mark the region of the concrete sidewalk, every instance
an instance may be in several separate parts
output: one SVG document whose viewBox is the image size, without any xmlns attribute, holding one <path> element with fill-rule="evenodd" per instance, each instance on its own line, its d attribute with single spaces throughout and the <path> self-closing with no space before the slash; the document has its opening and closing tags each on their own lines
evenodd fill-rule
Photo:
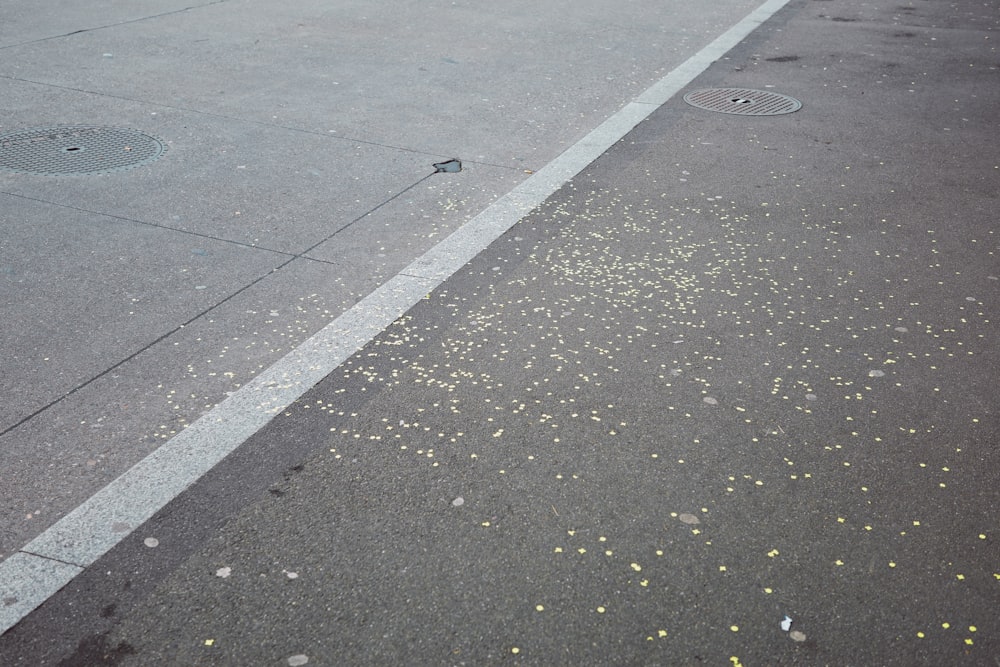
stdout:
<svg viewBox="0 0 1000 667">
<path fill-rule="evenodd" d="M 770 117 L 718 114 L 673 99 L 191 488 L 0 639 L 3 664 L 235 665 L 438 664 L 677 664 L 982 665 L 1000 661 L 997 418 L 994 388 L 1000 362 L 994 314 L 1000 305 L 996 221 L 1000 213 L 999 62 L 993 41 L 1000 21 L 996 3 L 878 7 L 856 0 L 792 3 L 689 86 L 772 91 L 803 101 L 797 113 Z"/>
<path fill-rule="evenodd" d="M 386 325 L 369 298 L 404 286 L 416 294 L 392 304 L 401 313 L 440 280 L 428 269 L 400 279 L 400 271 L 499 202 L 524 213 L 576 171 L 536 187 L 537 175 L 650 86 L 756 9 L 751 0 L 725 0 L 706 8 L 679 2 L 634 1 L 627 12 L 601 2 L 574 2 L 571 15 L 560 5 L 516 1 L 495 8 L 449 1 L 381 4 L 315 1 L 222 0 L 91 3 L 8 1 L 0 6 L 0 305 L 0 566 L 25 548 L 133 466 L 177 447 L 199 422 L 226 423 L 207 438 L 232 448 L 336 366 L 335 360 L 301 367 L 302 346 L 347 315 L 362 323 L 339 335 L 357 347 Z M 43 553 L 81 568 L 142 520 L 112 517 L 101 532 L 77 531 L 91 556 Z M 436 174 L 433 164 L 456 156 L 463 162 L 462 172 Z M 3 597 L 23 599 L 0 571 Z M 199 442 L 196 463 L 206 469 L 215 463 Z M 220 420 L 217 409 L 227 402 L 240 407 Z M 0 607 L 0 628 L 7 628 L 11 607 Z M 295 378 L 268 386 L 267 377 Z"/>
</svg>

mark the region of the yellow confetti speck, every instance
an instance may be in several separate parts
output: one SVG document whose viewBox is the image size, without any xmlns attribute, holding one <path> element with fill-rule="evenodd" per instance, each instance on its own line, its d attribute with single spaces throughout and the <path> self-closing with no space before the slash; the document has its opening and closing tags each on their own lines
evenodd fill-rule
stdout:
<svg viewBox="0 0 1000 667">
<path fill-rule="evenodd" d="M 535 606 L 536 611 L 540 612 L 544 611 L 544 606 L 540 604 L 539 604 Z"/>
<path fill-rule="evenodd" d="M 520 653 L 520 649 L 517 647 L 512 647 L 511 649 L 511 653 L 514 654 L 518 654 Z"/>
<path fill-rule="evenodd" d="M 598 613 L 602 614 L 606 612 L 606 608 L 602 606 L 598 606 L 596 609 L 597 613 Z"/>
<path fill-rule="evenodd" d="M 775 557 L 779 555 L 779 551 L 777 549 L 773 549 L 767 553 L 768 557 L 774 558 Z"/>
<path fill-rule="evenodd" d="M 721 565 L 720 567 L 719 565 L 719 571 L 722 572 L 726 572 L 727 570 L 726 566 L 725 565 Z"/>
<path fill-rule="evenodd" d="M 771 594 L 773 593 L 773 589 L 769 587 L 766 587 L 762 590 L 764 590 L 765 594 Z"/>
<path fill-rule="evenodd" d="M 964 640 L 966 645 L 973 645 L 974 642 L 973 641 L 971 638 L 967 638 Z"/>
<path fill-rule="evenodd" d="M 976 632 L 977 630 L 976 626 L 972 625 L 969 626 L 969 631 L 972 632 Z"/>
<path fill-rule="evenodd" d="M 658 637 L 661 638 L 665 638 L 667 635 L 667 631 L 662 629 L 658 630 Z"/>
<path fill-rule="evenodd" d="M 921 526 L 920 521 L 916 520 L 915 520 L 912 522 L 913 526 Z"/>
<path fill-rule="evenodd" d="M 656 555 L 662 557 L 664 553 L 662 550 L 656 550 Z M 1000 575 L 994 575 L 999 579 L 1000 579 Z"/>
<path fill-rule="evenodd" d="M 736 625 L 732 625 L 731 624 L 730 629 L 733 632 L 737 632 L 739 631 L 739 627 Z"/>
<path fill-rule="evenodd" d="M 730 658 L 731 664 L 732 662 L 733 667 L 743 667 L 743 665 L 740 660 L 737 656 L 731 656 Z"/>
<path fill-rule="evenodd" d="M 951 628 L 950 627 L 950 623 L 946 622 L 942 623 L 942 628 L 947 629 Z"/>
<path fill-rule="evenodd" d="M 925 636 L 925 634 L 923 632 L 919 631 L 915 635 L 919 638 L 924 638 Z"/>
<path fill-rule="evenodd" d="M 489 521 L 485 521 L 480 524 L 484 527 L 488 527 L 491 525 Z"/>
<path fill-rule="evenodd" d="M 207 646 L 213 646 L 215 640 L 213 639 L 207 639 L 204 641 L 204 645 Z"/>
<path fill-rule="evenodd" d="M 965 578 L 964 574 L 957 574 L 956 577 L 958 580 L 963 581 Z"/>
<path fill-rule="evenodd" d="M 613 555 L 613 551 L 611 550 L 606 550 L 605 553 L 605 555 L 610 557 L 611 556 Z"/>
<path fill-rule="evenodd" d="M 979 534 L 979 539 L 983 540 L 987 539 L 986 535 L 984 534 Z"/>
<path fill-rule="evenodd" d="M 839 559 L 835 561 L 835 565 L 839 566 L 843 566 L 844 564 L 845 563 L 841 560 Z"/>
<path fill-rule="evenodd" d="M 554 553 L 563 553 L 563 551 L 562 547 L 557 547 L 554 549 Z"/>
<path fill-rule="evenodd" d="M 638 572 L 642 569 L 640 565 L 636 563 L 631 563 L 630 566 L 634 571 Z"/>
<path fill-rule="evenodd" d="M 640 582 L 640 586 L 644 587 L 648 587 L 649 581 L 647 580 L 643 580 L 641 581 Z"/>
<path fill-rule="evenodd" d="M 584 554 L 586 553 L 586 549 L 584 548 L 579 548 L 578 551 L 580 554 Z"/>
<path fill-rule="evenodd" d="M 838 517 L 837 520 L 838 523 L 845 523 L 845 519 L 842 517 Z"/>
</svg>

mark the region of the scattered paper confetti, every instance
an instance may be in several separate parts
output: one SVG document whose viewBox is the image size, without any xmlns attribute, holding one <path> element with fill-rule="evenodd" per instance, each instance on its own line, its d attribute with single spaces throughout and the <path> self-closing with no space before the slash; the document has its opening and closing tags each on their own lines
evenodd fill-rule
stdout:
<svg viewBox="0 0 1000 667">
<path fill-rule="evenodd" d="M 579 422 L 599 422 L 603 426 L 592 433 L 582 433 L 581 446 L 599 451 L 610 430 L 603 427 L 633 418 L 624 414 L 618 415 L 600 404 L 584 405 L 581 395 L 573 396 L 573 391 L 555 392 L 556 382 L 548 386 L 554 391 L 544 392 L 546 383 L 555 376 L 546 374 L 569 370 L 572 365 L 580 365 L 571 371 L 581 376 L 574 383 L 582 386 L 592 378 L 584 373 L 588 366 L 566 359 L 570 354 L 581 357 L 590 354 L 589 364 L 602 358 L 624 357 L 632 350 L 642 350 L 644 343 L 656 348 L 655 340 L 661 346 L 643 360 L 652 375 L 658 373 L 663 386 L 664 407 L 675 410 L 677 428 L 675 432 L 663 432 L 662 442 L 655 444 L 664 456 L 643 452 L 637 467 L 648 466 L 662 476 L 673 466 L 667 463 L 677 460 L 679 464 L 688 461 L 687 467 L 698 481 L 698 488 L 686 498 L 678 494 L 671 499 L 697 511 L 700 505 L 711 505 L 712 521 L 705 520 L 711 526 L 705 530 L 716 534 L 716 542 L 724 543 L 728 532 L 743 518 L 739 512 L 727 515 L 734 507 L 731 501 L 744 492 L 757 492 L 753 502 L 767 503 L 770 497 L 761 487 L 775 489 L 774 498 L 779 498 L 787 476 L 786 464 L 798 474 L 791 476 L 796 494 L 805 501 L 806 494 L 815 493 L 821 498 L 826 488 L 842 489 L 856 495 L 858 488 L 867 493 L 868 487 L 860 485 L 863 481 L 878 490 L 881 479 L 866 464 L 863 448 L 880 447 L 880 451 L 921 451 L 920 456 L 928 459 L 930 466 L 920 475 L 939 475 L 940 471 L 949 472 L 948 468 L 940 468 L 947 461 L 957 473 L 962 470 L 962 463 L 945 459 L 959 457 L 952 453 L 950 444 L 947 451 L 933 452 L 928 445 L 926 455 L 905 438 L 922 438 L 928 442 L 948 440 L 942 435 L 942 425 L 921 424 L 919 414 L 913 414 L 896 435 L 895 415 L 887 422 L 883 416 L 876 416 L 876 409 L 883 411 L 890 398 L 878 392 L 888 392 L 896 379 L 905 382 L 906 390 L 892 395 L 894 401 L 920 392 L 912 378 L 921 377 L 929 392 L 934 383 L 945 386 L 940 378 L 944 373 L 928 374 L 922 365 L 921 348 L 908 349 L 898 346 L 898 338 L 916 339 L 918 336 L 895 336 L 892 332 L 896 322 L 905 319 L 917 332 L 926 329 L 925 337 L 950 345 L 961 333 L 953 330 L 942 330 L 950 333 L 944 336 L 936 319 L 932 324 L 919 319 L 927 314 L 914 304 L 900 304 L 898 312 L 879 312 L 888 310 L 880 299 L 886 293 L 883 290 L 865 290 L 864 296 L 854 296 L 854 287 L 862 283 L 831 271 L 828 277 L 818 273 L 824 284 L 809 285 L 810 276 L 804 265 L 794 266 L 792 253 L 796 248 L 782 237 L 784 231 L 768 231 L 766 266 L 757 266 L 764 259 L 764 236 L 756 236 L 745 232 L 745 219 L 738 218 L 738 224 L 730 223 L 743 214 L 735 203 L 731 209 L 723 203 L 706 205 L 700 202 L 694 210 L 666 199 L 649 205 L 642 212 L 640 224 L 647 224 L 655 230 L 656 243 L 676 248 L 687 254 L 669 255 L 669 262 L 660 267 L 655 264 L 657 251 L 654 248 L 644 255 L 643 252 L 607 258 L 614 261 L 601 263 L 599 253 L 572 252 L 575 239 L 568 235 L 561 239 L 568 242 L 559 245 L 546 256 L 544 246 L 540 245 L 536 268 L 543 267 L 544 271 L 537 272 L 542 277 L 557 274 L 569 286 L 557 294 L 558 300 L 541 298 L 542 279 L 532 284 L 532 294 L 524 295 L 520 302 L 505 304 L 508 312 L 515 312 L 518 335 L 526 343 L 518 350 L 508 337 L 497 335 L 496 340 L 505 340 L 505 345 L 494 344 L 485 334 L 490 331 L 514 330 L 510 317 L 491 305 L 489 311 L 474 313 L 466 325 L 466 315 L 462 313 L 458 321 L 461 326 L 458 333 L 452 331 L 454 338 L 445 340 L 447 362 L 433 368 L 423 360 L 413 364 L 422 387 L 433 387 L 462 398 L 449 399 L 417 407 L 416 405 L 407 405 L 407 418 L 398 420 L 398 430 L 395 422 L 399 414 L 386 413 L 386 429 L 377 432 L 367 422 L 368 418 L 359 419 L 359 426 L 346 425 L 341 438 L 346 441 L 351 436 L 366 441 L 387 440 L 398 435 L 399 430 L 407 429 L 404 440 L 409 443 L 394 451 L 410 457 L 414 450 L 423 457 L 430 441 L 442 443 L 437 458 L 443 462 L 455 459 L 455 452 L 467 453 L 459 444 L 461 433 L 456 433 L 447 424 L 455 421 L 446 411 L 451 410 L 457 415 L 471 401 L 492 400 L 490 426 L 482 426 L 484 434 L 509 437 L 508 433 L 519 436 L 514 439 L 525 443 L 525 447 L 536 446 L 539 462 L 531 465 L 544 471 L 537 474 L 549 480 L 555 477 L 568 489 L 578 482 L 581 487 L 594 480 L 586 480 L 588 469 L 571 457 L 553 456 L 546 460 L 542 446 L 550 442 L 558 443 L 558 438 L 522 438 L 521 424 L 510 415 L 520 415 L 518 419 L 530 419 L 526 428 L 555 427 L 565 440 L 580 436 L 568 427 L 574 417 Z M 705 538 L 691 540 L 685 530 L 668 520 L 656 526 L 657 534 L 642 535 L 642 545 L 635 553 L 628 553 L 637 536 L 623 534 L 628 527 L 628 523 L 613 527 L 595 521 L 593 526 L 582 525 L 588 519 L 573 517 L 581 523 L 578 531 L 566 531 L 572 539 L 566 542 L 565 550 L 577 549 L 578 555 L 585 556 L 588 550 L 580 544 L 591 544 L 598 530 L 611 534 L 614 539 L 607 544 L 603 535 L 598 538 L 600 549 L 609 559 L 582 558 L 553 559 L 550 564 L 566 570 L 561 573 L 568 582 L 571 578 L 567 572 L 572 568 L 578 581 L 587 577 L 599 587 L 607 578 L 593 578 L 594 570 L 588 568 L 603 568 L 630 583 L 638 583 L 645 591 L 628 591 L 651 605 L 666 604 L 676 582 L 670 579 L 679 575 L 665 565 L 686 560 L 694 550 L 711 544 Z M 825 523 L 834 522 L 838 533 L 836 548 L 852 559 L 852 568 L 840 567 L 838 573 L 848 573 L 842 578 L 832 578 L 834 588 L 841 583 L 839 579 L 847 580 L 849 575 L 875 578 L 889 574 L 896 585 L 906 585 L 900 578 L 917 569 L 905 547 L 906 541 L 899 540 L 891 544 L 896 557 L 904 558 L 905 564 L 891 574 L 880 570 L 880 566 L 888 561 L 888 568 L 896 568 L 896 562 L 884 558 L 885 553 L 877 543 L 873 546 L 868 544 L 877 540 L 881 533 L 896 533 L 899 517 L 881 516 L 876 512 L 854 511 L 861 503 L 827 503 L 821 515 Z M 747 375 L 734 373 L 726 364 L 739 368 L 735 362 L 739 352 L 737 337 L 754 336 L 763 346 L 764 336 L 771 336 L 774 330 L 779 346 L 770 345 L 766 369 L 760 372 L 774 373 L 766 378 L 773 379 L 772 399 L 762 395 L 762 402 L 773 400 L 755 415 L 756 405 L 723 410 L 726 419 L 741 420 L 754 414 L 754 420 L 745 419 L 747 436 L 756 444 L 733 443 L 732 456 L 727 451 L 726 465 L 732 469 L 719 473 L 719 466 L 712 466 L 706 475 L 704 465 L 717 462 L 713 458 L 716 448 L 729 444 L 713 442 L 716 438 L 707 435 L 713 431 L 710 424 L 697 423 L 719 413 L 719 411 L 694 409 L 699 398 L 707 405 L 730 404 L 747 399 L 739 394 L 757 395 L 756 376 L 752 383 L 746 381 Z M 683 325 L 692 331 L 715 328 L 709 322 L 715 317 L 729 325 L 734 336 L 723 345 L 709 336 L 710 342 L 701 345 L 705 336 L 699 331 L 697 336 L 686 338 L 683 347 L 666 353 L 662 343 L 667 341 L 649 336 L 644 339 L 639 333 L 624 330 L 622 322 L 614 320 L 616 302 L 599 303 L 605 292 L 614 296 L 629 287 L 633 276 L 646 276 L 647 282 L 641 284 L 644 296 L 654 297 L 655 308 L 644 310 L 640 332 L 652 331 L 656 318 L 665 315 L 662 328 L 658 333 L 661 335 Z M 780 579 L 778 572 L 769 572 L 769 569 L 780 569 L 781 561 L 759 562 L 759 555 L 766 553 L 769 560 L 779 557 L 779 549 L 764 550 L 767 542 L 776 538 L 780 542 L 782 533 L 773 530 L 777 522 L 769 523 L 775 515 L 780 515 L 781 501 L 776 499 L 770 509 L 775 513 L 769 516 L 759 513 L 759 525 L 751 528 L 761 528 L 759 541 L 753 542 L 752 552 L 746 560 L 733 560 L 738 570 L 727 572 L 727 566 L 718 566 L 719 557 L 710 548 L 697 555 L 701 567 L 698 566 L 695 577 L 713 574 L 704 564 L 716 562 L 719 572 L 727 573 L 733 587 L 742 587 L 740 590 L 751 590 L 759 581 L 774 577 L 785 590 L 794 588 Z M 699 222 L 707 216 L 718 216 L 720 243 L 710 250 L 714 259 L 697 245 L 687 245 L 681 232 L 692 227 L 679 218 L 687 214 L 689 222 L 697 212 Z M 502 391 L 490 377 L 479 369 L 475 363 L 485 364 L 481 367 L 491 372 L 497 359 L 506 363 L 524 363 L 532 382 L 530 386 L 516 386 Z M 796 432 L 796 415 L 813 415 L 822 424 L 822 410 L 832 407 L 831 413 L 840 422 L 848 414 L 847 421 L 855 423 L 848 427 L 824 431 L 824 435 L 802 439 Z M 804 244 L 829 241 L 818 234 L 828 227 L 836 228 L 840 221 L 831 222 L 831 216 L 840 217 L 831 209 L 829 213 L 806 215 L 801 221 L 793 209 L 786 215 L 796 227 L 803 224 L 810 233 L 795 241 Z M 525 470 L 509 460 L 508 451 L 494 453 L 481 448 L 481 458 L 489 461 L 487 468 L 492 474 L 498 471 L 519 488 L 524 479 L 519 478 Z M 574 303 L 586 303 L 588 315 L 593 315 L 592 325 L 586 333 L 574 339 L 573 329 L 559 329 L 559 313 L 569 315 Z M 628 216 L 607 216 L 614 224 L 604 231 L 608 238 L 602 237 L 595 249 L 610 248 L 618 242 L 623 229 L 632 229 L 637 223 Z M 702 303 L 696 317 L 692 308 L 694 293 L 728 295 L 721 304 L 733 311 L 702 311 Z M 910 354 L 906 376 L 875 382 L 865 378 L 882 378 L 888 373 L 873 366 L 893 363 L 891 356 L 902 358 Z M 849 323 L 837 317 L 844 318 L 843 310 L 838 312 L 837 303 L 842 298 L 864 304 L 865 320 L 852 318 Z M 658 542 L 670 551 L 670 557 L 650 564 L 644 561 L 646 573 L 637 561 L 649 558 L 650 545 Z M 671 513 L 671 517 L 690 527 L 692 536 L 702 534 L 696 527 L 705 508 L 699 513 Z M 369 367 L 355 366 L 370 379 L 391 381 L 375 369 L 392 365 L 387 357 Z M 798 643 L 807 640 L 804 633 L 792 629 L 794 619 L 784 614 L 778 626 Z M 542 334 L 528 341 L 534 323 L 528 323 L 533 312 L 544 313 L 547 327 Z M 741 259 L 731 261 L 723 257 L 727 244 L 750 253 L 747 266 L 741 266 Z M 808 257 L 822 268 L 822 257 L 840 252 L 835 244 L 815 248 Z M 767 293 L 765 305 L 754 311 L 752 318 L 738 306 L 751 303 L 751 296 Z M 546 595 L 550 592 L 544 589 L 536 594 L 556 605 L 557 611 L 551 611 L 538 620 L 551 619 L 568 611 L 559 603 L 551 602 L 559 597 Z M 815 566 L 815 570 L 828 570 L 829 550 L 819 553 L 814 561 L 808 559 L 803 569 Z M 553 505 L 551 514 L 545 509 L 546 519 L 553 519 L 552 531 L 558 533 L 557 539 L 565 539 L 562 533 L 566 526 L 558 524 L 559 513 Z M 658 584 L 655 588 L 647 589 L 650 579 L 633 580 L 620 565 L 628 563 L 632 571 L 649 576 Z M 918 492 L 926 487 L 941 495 L 952 492 L 941 491 L 938 478 L 919 481 Z M 916 284 L 890 297 L 895 299 L 916 298 L 920 295 Z M 813 488 L 808 481 L 813 477 L 805 471 L 811 467 L 817 478 L 826 476 L 822 487 Z M 941 618 L 918 618 L 917 627 L 933 628 Z M 865 541 L 848 547 L 843 541 L 847 535 L 860 534 Z M 586 292 L 574 294 L 570 288 L 585 279 L 589 282 Z M 850 367 L 841 360 L 867 357 L 867 362 L 857 361 L 866 365 Z M 971 581 L 977 572 L 973 565 L 963 561 L 959 567 L 971 572 L 967 575 Z M 920 508 L 907 509 L 915 513 L 905 515 L 907 524 L 912 521 L 913 526 L 921 526 L 919 521 L 912 521 L 912 516 L 919 516 Z M 797 282 L 783 285 L 782 271 L 791 271 Z M 598 590 L 597 596 L 617 605 L 609 590 Z M 778 329 L 763 329 L 776 323 L 785 327 L 786 336 L 777 336 Z M 724 488 L 730 495 L 725 501 L 715 504 L 720 499 L 712 496 L 713 489 L 720 497 Z M 698 268 L 696 275 L 689 276 L 682 270 L 685 264 Z M 591 602 L 573 610 L 578 613 L 595 609 Z M 684 379 L 684 394 L 671 389 L 671 381 L 677 386 Z M 766 587 L 763 590 L 778 606 L 774 589 Z M 452 507 L 460 507 L 465 503 L 461 496 L 453 497 Z M 217 577 L 229 577 L 231 568 L 219 568 Z M 956 618 L 956 626 L 965 626 L 957 621 L 962 617 L 953 608 L 946 611 Z M 797 325 L 807 336 L 787 335 Z M 828 465 L 824 464 L 823 446 L 832 453 Z M 851 292 L 839 293 L 835 291 L 850 281 Z M 574 218 L 567 215 L 566 226 L 559 226 L 558 229 L 572 228 Z M 744 447 L 754 450 L 753 463 L 748 455 L 739 451 Z M 609 374 L 601 367 L 601 381 L 619 370 L 615 367 Z M 614 252 L 631 253 L 634 250 L 622 243 L 622 252 L 615 246 Z M 356 454 L 346 444 L 345 459 L 351 459 Z M 880 527 L 875 531 L 870 524 L 858 530 L 866 519 Z M 850 236 L 842 236 L 838 231 L 837 241 L 846 244 Z M 929 512 L 925 519 L 932 525 L 937 515 Z M 717 617 L 712 620 L 713 627 L 726 627 Z M 671 218 L 654 219 L 670 209 Z M 906 333 L 909 329 L 897 325 L 895 333 Z M 560 511 L 570 516 L 571 509 L 565 509 L 560 499 Z M 611 560 L 613 546 L 622 556 Z M 392 367 L 402 378 L 407 369 Z M 543 535 L 536 544 L 545 544 L 550 535 Z M 872 247 L 879 247 L 878 238 L 872 234 Z M 741 665 L 737 655 L 729 658 L 734 665 Z M 787 567 L 800 566 L 794 556 Z M 853 262 L 853 268 L 858 269 L 868 262 Z M 449 295 L 458 304 L 463 298 L 461 295 Z M 687 433 L 683 425 L 686 418 L 692 426 Z M 626 423 L 621 423 L 618 433 L 626 433 Z M 542 604 L 533 605 L 538 613 L 546 608 Z M 605 614 L 605 606 L 596 607 L 597 614 Z M 729 608 L 721 607 L 719 613 L 732 613 Z M 969 401 L 970 410 L 977 409 L 975 401 Z M 659 637 L 666 637 L 666 630 L 656 631 Z M 850 377 L 843 378 L 834 375 L 841 371 Z M 448 449 L 448 442 L 456 443 L 454 451 Z M 916 629 L 911 627 L 907 634 L 911 639 Z M 561 554 L 564 547 L 555 547 L 553 552 Z M 514 647 L 509 650 L 516 655 L 522 649 Z M 731 472 L 729 487 L 723 480 Z M 683 320 L 674 319 L 674 313 L 682 314 Z M 739 632 L 737 625 L 729 626 L 732 632 Z M 835 562 L 838 567 L 846 564 L 838 558 Z M 755 627 L 748 626 L 748 633 L 754 635 Z M 682 488 L 668 490 L 672 493 L 687 490 Z M 961 639 L 959 634 L 951 638 L 954 643 Z M 939 430 L 931 434 L 930 427 L 937 426 Z M 690 436 L 701 436 L 705 444 Z M 298 575 L 286 572 L 288 578 L 295 578 Z M 693 296 L 685 301 L 684 291 Z M 804 620 L 801 618 L 795 622 L 797 628 Z M 836 405 L 842 398 L 850 402 Z M 488 387 L 492 394 L 487 396 L 484 387 Z M 490 526 L 490 521 L 480 523 L 484 527 Z M 854 466 L 848 466 L 844 459 L 849 459 Z M 902 366 L 883 366 L 886 370 Z M 512 354 L 507 358 L 507 343 Z M 816 571 L 809 571 L 808 576 L 816 576 Z M 625 270 L 620 276 L 611 272 Z M 892 441 L 895 435 L 901 440 L 897 443 Z M 980 541 L 986 539 L 985 534 L 979 534 Z M 925 427 L 930 435 L 921 435 Z M 445 494 L 439 502 L 448 502 Z M 679 544 L 679 535 L 687 539 Z M 547 367 L 543 364 L 550 363 L 560 365 Z M 976 630 L 970 626 L 968 636 Z M 586 492 L 594 492 L 594 484 Z M 724 399 L 713 398 L 709 392 Z M 482 442 L 473 446 L 486 447 Z M 915 636 L 924 637 L 922 630 Z M 712 301 L 710 307 L 720 307 Z M 971 310 L 961 314 L 971 316 Z M 783 351 L 786 339 L 790 343 Z M 431 404 L 440 414 L 434 414 Z M 979 530 L 987 530 L 985 526 L 978 526 Z M 657 549 L 658 557 L 665 553 Z M 754 320 L 753 328 L 747 320 Z M 769 469 L 760 462 L 773 466 Z M 810 333 L 807 328 L 822 335 Z M 555 469 L 543 467 L 552 464 Z M 566 508 L 573 505 L 567 500 Z M 947 278 L 943 270 L 940 277 Z M 574 540 L 579 533 L 581 540 Z M 462 306 L 456 305 L 457 313 Z M 616 614 L 606 620 L 619 614 L 616 607 Z"/>
</svg>

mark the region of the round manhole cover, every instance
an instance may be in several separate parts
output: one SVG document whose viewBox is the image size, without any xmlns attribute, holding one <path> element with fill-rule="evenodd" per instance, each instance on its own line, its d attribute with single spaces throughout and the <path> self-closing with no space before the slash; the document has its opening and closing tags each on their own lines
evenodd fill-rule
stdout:
<svg viewBox="0 0 1000 667">
<path fill-rule="evenodd" d="M 731 88 L 695 90 L 684 95 L 684 101 L 693 106 L 707 110 L 730 114 L 759 116 L 764 115 L 778 115 L 791 113 L 800 109 L 802 105 L 800 101 L 788 96 L 772 92 L 749 89 Z"/>
<path fill-rule="evenodd" d="M 20 173 L 44 175 L 97 174 L 125 170 L 157 160 L 165 152 L 165 145 L 159 140 L 146 134 L 126 128 L 91 126 L 65 126 L 61 127 L 32 128 L 16 132 L 0 135 L 0 168 Z"/>
</svg>

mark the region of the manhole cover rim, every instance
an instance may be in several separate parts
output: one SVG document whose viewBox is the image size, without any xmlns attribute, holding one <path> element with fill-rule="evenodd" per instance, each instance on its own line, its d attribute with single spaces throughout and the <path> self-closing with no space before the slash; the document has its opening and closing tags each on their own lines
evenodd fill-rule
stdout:
<svg viewBox="0 0 1000 667">
<path fill-rule="evenodd" d="M 103 174 L 125 171 L 148 164 L 161 158 L 168 150 L 167 142 L 146 132 L 127 127 L 84 124 L 72 124 L 25 128 L 0 134 L 0 171 L 32 175 L 55 176 L 73 176 Z M 101 142 L 121 142 L 113 145 L 119 149 L 110 157 Z M 102 135 L 97 137 L 83 135 L 88 132 Z M 32 154 L 31 148 L 37 149 L 39 154 Z"/>
<path fill-rule="evenodd" d="M 766 116 L 783 115 L 796 112 L 802 108 L 802 102 L 795 98 L 779 93 L 748 88 L 704 88 L 690 91 L 683 96 L 683 100 L 689 105 L 700 109 L 733 115 L 754 116 Z M 701 98 L 707 98 L 706 102 Z"/>
</svg>

